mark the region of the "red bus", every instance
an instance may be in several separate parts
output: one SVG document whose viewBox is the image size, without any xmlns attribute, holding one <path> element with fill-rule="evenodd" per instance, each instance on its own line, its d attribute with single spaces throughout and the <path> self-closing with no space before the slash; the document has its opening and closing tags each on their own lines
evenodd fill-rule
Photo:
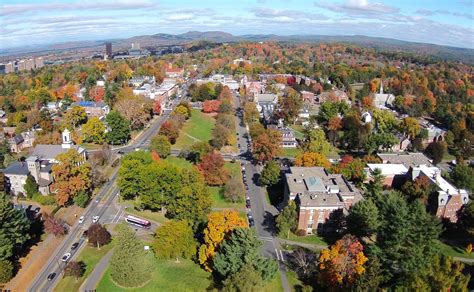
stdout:
<svg viewBox="0 0 474 292">
<path fill-rule="evenodd" d="M 128 215 L 125 217 L 125 221 L 130 224 L 138 227 L 147 229 L 150 228 L 151 224 L 149 221 L 148 221 L 134 216 Z"/>
</svg>

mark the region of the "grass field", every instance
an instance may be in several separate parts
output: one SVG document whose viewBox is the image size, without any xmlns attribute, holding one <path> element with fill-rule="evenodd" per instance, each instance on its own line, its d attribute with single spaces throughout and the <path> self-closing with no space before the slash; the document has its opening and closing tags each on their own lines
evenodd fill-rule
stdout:
<svg viewBox="0 0 474 292">
<path fill-rule="evenodd" d="M 173 145 L 173 149 L 185 149 L 198 142 L 203 141 L 208 142 L 211 138 L 212 130 L 215 123 L 215 119 L 202 113 L 202 112 L 196 109 L 192 109 L 192 114 L 191 118 L 187 121 L 181 130 L 180 135 L 175 144 Z M 194 137 L 195 139 L 191 138 Z"/>
<path fill-rule="evenodd" d="M 304 138 L 304 134 L 303 133 L 304 127 L 301 125 L 292 125 L 288 127 L 292 129 L 293 129 L 295 137 L 300 140 Z"/>
<path fill-rule="evenodd" d="M 243 201 L 238 203 L 233 203 L 229 201 L 224 197 L 222 193 L 223 187 L 209 187 L 213 203 L 212 207 L 217 208 L 225 208 L 244 209 L 245 207 Z M 236 163 L 226 162 L 224 166 L 229 172 L 232 177 L 237 177 L 242 180 L 241 168 L 240 163 Z"/>
<path fill-rule="evenodd" d="M 291 232 L 290 231 L 290 235 L 288 239 L 285 237 L 281 237 L 282 239 L 286 239 L 292 241 L 303 243 L 313 244 L 322 245 L 328 245 L 328 243 L 321 237 L 317 235 L 309 235 L 301 237 L 297 236 Z"/>
<path fill-rule="evenodd" d="M 286 157 L 295 157 L 301 150 L 297 148 L 281 148 L 281 156 Z"/>
<path fill-rule="evenodd" d="M 301 291 L 301 288 L 305 285 L 298 279 L 298 275 L 295 272 L 287 270 L 286 274 L 290 287 L 290 289 L 293 291 Z"/>
<path fill-rule="evenodd" d="M 181 260 L 179 264 L 173 260 L 169 261 L 159 260 L 153 260 L 154 264 L 154 270 L 151 281 L 143 287 L 136 289 L 125 289 L 118 287 L 111 281 L 109 273 L 107 271 L 97 287 L 97 291 L 107 292 L 126 291 L 205 291 L 210 286 L 211 282 L 209 278 L 210 274 L 201 269 L 200 266 L 189 260 Z"/>
<path fill-rule="evenodd" d="M 54 291 L 79 291 L 80 286 L 93 270 L 95 266 L 107 252 L 111 250 L 113 246 L 113 242 L 109 244 L 100 248 L 100 250 L 94 247 L 86 246 L 81 252 L 76 261 L 80 262 L 82 261 L 85 265 L 85 271 L 82 277 L 76 281 L 74 277 L 65 277 L 60 280 Z"/>
<path fill-rule="evenodd" d="M 174 165 L 180 168 L 191 168 L 193 164 L 185 159 L 173 156 L 169 156 L 164 160 L 166 161 L 173 165 Z"/>
<path fill-rule="evenodd" d="M 465 258 L 474 259 L 474 252 L 468 253 L 463 249 L 446 244 L 440 241 L 438 242 L 437 242 L 436 246 L 440 252 L 441 253 L 448 256 L 455 257 L 460 257 Z"/>
</svg>

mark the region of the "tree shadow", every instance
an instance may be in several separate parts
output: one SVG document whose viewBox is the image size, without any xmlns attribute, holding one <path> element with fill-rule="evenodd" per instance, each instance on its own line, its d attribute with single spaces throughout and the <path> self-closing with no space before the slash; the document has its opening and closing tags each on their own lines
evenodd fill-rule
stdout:
<svg viewBox="0 0 474 292">
<path fill-rule="evenodd" d="M 274 215 L 267 211 L 266 210 L 263 217 L 264 219 L 262 225 L 263 229 L 268 232 L 272 234 L 272 236 L 276 236 L 277 232 L 276 233 L 275 222 L 274 224 L 275 220 Z"/>
</svg>

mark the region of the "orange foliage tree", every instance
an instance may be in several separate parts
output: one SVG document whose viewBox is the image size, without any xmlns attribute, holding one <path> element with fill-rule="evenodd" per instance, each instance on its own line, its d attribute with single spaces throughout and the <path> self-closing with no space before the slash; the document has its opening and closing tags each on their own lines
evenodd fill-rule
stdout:
<svg viewBox="0 0 474 292">
<path fill-rule="evenodd" d="M 365 269 L 364 265 L 368 259 L 363 252 L 363 247 L 355 236 L 348 234 L 327 249 L 321 251 L 319 259 L 319 281 L 325 286 L 333 289 L 350 287 L 358 277 L 364 273 Z"/>
<path fill-rule="evenodd" d="M 71 149 L 66 152 L 58 155 L 55 159 L 59 162 L 52 167 L 52 173 L 55 180 L 51 187 L 52 191 L 56 192 L 56 200 L 59 206 L 65 206 L 70 200 L 72 198 L 82 192 L 91 192 L 92 182 L 91 177 L 92 175 L 90 163 L 85 162 L 83 157 L 74 149 Z"/>
<path fill-rule="evenodd" d="M 315 152 L 306 152 L 297 155 L 295 161 L 295 165 L 297 166 L 310 167 L 315 167 L 317 166 L 327 168 L 330 166 L 330 163 L 326 157 L 322 154 Z"/>
<path fill-rule="evenodd" d="M 207 100 L 203 102 L 203 112 L 206 113 L 218 112 L 221 101 L 219 100 Z"/>
<path fill-rule="evenodd" d="M 217 152 L 213 151 L 213 152 L 207 154 L 202 157 L 200 162 L 197 166 L 199 170 L 203 175 L 207 184 L 212 185 L 222 185 L 228 180 L 229 176 L 228 172 L 224 167 L 224 160 L 221 154 Z"/>
<path fill-rule="evenodd" d="M 208 215 L 208 220 L 207 225 L 204 231 L 204 243 L 200 246 L 198 255 L 200 264 L 208 271 L 211 271 L 212 260 L 221 242 L 237 227 L 248 227 L 246 220 L 239 215 L 239 213 L 233 210 L 227 210 L 219 212 L 213 212 Z"/>
</svg>

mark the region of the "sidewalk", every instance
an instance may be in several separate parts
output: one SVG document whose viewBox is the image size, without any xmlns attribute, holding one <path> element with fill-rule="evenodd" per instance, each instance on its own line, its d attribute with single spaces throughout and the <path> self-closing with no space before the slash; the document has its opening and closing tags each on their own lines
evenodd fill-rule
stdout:
<svg viewBox="0 0 474 292">
<path fill-rule="evenodd" d="M 94 268 L 92 272 L 89 276 L 80 287 L 79 291 L 84 291 L 95 290 L 98 284 L 102 278 L 108 265 L 113 253 L 113 249 L 107 253 Z"/>
</svg>

